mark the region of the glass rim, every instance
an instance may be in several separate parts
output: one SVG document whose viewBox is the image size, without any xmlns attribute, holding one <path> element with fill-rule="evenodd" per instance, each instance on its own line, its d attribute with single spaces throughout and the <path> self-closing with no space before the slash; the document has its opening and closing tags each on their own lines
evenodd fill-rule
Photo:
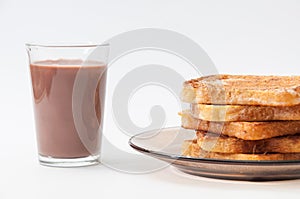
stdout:
<svg viewBox="0 0 300 199">
<path fill-rule="evenodd" d="M 110 45 L 109 43 L 99 44 L 41 44 L 29 43 L 25 43 L 25 46 L 28 47 L 34 47 L 51 48 L 80 48 L 103 47 L 109 47 Z"/>
</svg>

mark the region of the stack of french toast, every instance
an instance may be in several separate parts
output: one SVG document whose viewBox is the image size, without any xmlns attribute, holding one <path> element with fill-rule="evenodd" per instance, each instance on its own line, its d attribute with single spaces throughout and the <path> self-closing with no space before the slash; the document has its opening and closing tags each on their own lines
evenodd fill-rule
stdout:
<svg viewBox="0 0 300 199">
<path fill-rule="evenodd" d="M 199 78 L 184 82 L 182 93 L 181 95 L 182 101 L 190 104 L 190 110 L 185 110 L 181 113 L 182 127 L 188 129 L 194 129 L 196 134 L 194 140 L 185 140 L 182 149 L 182 155 L 186 156 L 233 160 L 300 160 L 300 76 L 275 76 L 213 75 Z"/>
</svg>

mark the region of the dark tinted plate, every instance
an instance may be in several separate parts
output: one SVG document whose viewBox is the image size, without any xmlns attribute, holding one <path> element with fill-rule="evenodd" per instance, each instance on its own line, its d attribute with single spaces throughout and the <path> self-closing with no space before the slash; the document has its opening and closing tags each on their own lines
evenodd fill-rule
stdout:
<svg viewBox="0 0 300 199">
<path fill-rule="evenodd" d="M 216 178 L 236 180 L 264 181 L 271 180 L 283 180 L 300 178 L 300 160 L 286 161 L 254 161 L 232 160 L 213 159 L 203 158 L 195 158 L 183 156 L 181 154 L 181 147 L 184 140 L 191 139 L 195 137 L 194 131 L 184 129 L 180 127 L 174 127 L 150 131 L 133 136 L 129 141 L 130 146 L 136 150 L 142 153 L 172 164 L 173 166 L 182 171 L 189 174 L 207 177 Z"/>
</svg>

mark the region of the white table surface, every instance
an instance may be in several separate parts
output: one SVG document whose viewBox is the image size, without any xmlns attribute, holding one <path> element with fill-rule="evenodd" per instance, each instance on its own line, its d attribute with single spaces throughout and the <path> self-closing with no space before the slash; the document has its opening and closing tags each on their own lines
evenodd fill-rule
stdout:
<svg viewBox="0 0 300 199">
<path fill-rule="evenodd" d="M 215 63 L 220 73 L 248 74 L 278 74 L 300 75 L 300 48 L 299 1 L 271 1 L 267 0 L 241 1 L 196 1 L 152 0 L 141 1 L 135 0 L 123 1 L 119 0 L 103 1 L 90 0 L 82 1 L 61 0 L 41 1 L 1 0 L 0 6 L 0 89 L 2 93 L 0 97 L 0 199 L 39 198 L 47 199 L 64 198 L 220 198 L 300 198 L 300 180 L 269 182 L 246 182 L 217 180 L 190 176 L 180 173 L 170 166 L 157 172 L 151 172 L 147 174 L 131 174 L 119 172 L 104 165 L 82 168 L 65 169 L 40 166 L 37 161 L 37 155 L 29 76 L 26 53 L 24 47 L 24 42 L 85 42 L 89 41 L 99 43 L 125 31 L 147 27 L 170 29 L 188 36 L 203 47 Z M 174 66 L 182 64 L 177 58 L 162 54 L 152 54 L 150 58 L 148 54 L 139 53 L 120 59 L 109 72 L 105 132 L 115 145 L 132 152 L 127 143 L 129 136 L 125 135 L 117 128 L 111 115 L 111 98 L 115 83 L 126 73 L 126 69 L 133 68 L 146 62 L 168 63 Z M 181 109 L 171 95 L 166 94 L 159 98 L 148 97 L 157 95 L 156 91 L 162 92 L 161 88 L 146 88 L 136 95 L 130 105 L 130 115 L 136 124 L 142 126 L 149 124 L 149 110 L 154 104 L 162 102 L 168 117 L 167 126 L 176 126 L 181 123 L 176 113 Z M 128 160 L 111 157 L 115 163 L 126 167 L 134 164 Z M 187 79 L 194 75 L 179 68 Z"/>
</svg>

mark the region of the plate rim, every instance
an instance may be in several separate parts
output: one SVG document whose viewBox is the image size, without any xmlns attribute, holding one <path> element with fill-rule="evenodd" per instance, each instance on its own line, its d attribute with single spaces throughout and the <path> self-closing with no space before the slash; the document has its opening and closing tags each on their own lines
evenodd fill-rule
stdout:
<svg viewBox="0 0 300 199">
<path fill-rule="evenodd" d="M 282 160 L 278 161 L 260 160 L 227 160 L 207 158 L 197 158 L 171 154 L 164 152 L 156 151 L 149 149 L 144 148 L 133 143 L 133 140 L 139 136 L 152 132 L 163 131 L 182 128 L 183 129 L 185 129 L 180 126 L 172 126 L 174 127 L 169 127 L 157 129 L 154 129 L 142 132 L 137 134 L 133 136 L 128 140 L 128 144 L 134 149 L 137 151 L 150 156 L 155 156 L 159 158 L 176 160 L 187 161 L 202 163 L 219 164 L 224 163 L 222 164 L 240 165 L 251 166 L 249 165 L 258 166 L 278 166 L 291 165 L 300 164 L 300 160 Z M 171 164 L 173 164 L 172 161 Z"/>
</svg>

